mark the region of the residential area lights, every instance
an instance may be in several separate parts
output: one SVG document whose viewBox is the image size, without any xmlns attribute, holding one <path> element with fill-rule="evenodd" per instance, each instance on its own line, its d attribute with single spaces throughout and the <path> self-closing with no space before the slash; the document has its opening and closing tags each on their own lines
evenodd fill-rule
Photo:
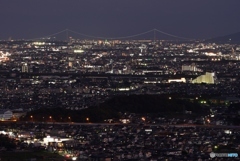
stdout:
<svg viewBox="0 0 240 161">
<path fill-rule="evenodd" d="M 57 151 L 69 160 L 80 160 L 84 159 L 95 160 L 95 156 L 117 156 L 112 160 L 146 160 L 144 159 L 155 160 L 157 155 L 161 160 L 185 160 L 190 156 L 192 161 L 201 158 L 209 159 L 209 153 L 214 149 L 220 150 L 229 146 L 235 150 L 239 150 L 239 109 L 240 97 L 239 87 L 240 81 L 240 44 L 219 44 L 191 42 L 179 42 L 157 41 L 153 42 L 146 40 L 123 41 L 116 40 L 105 42 L 94 40 L 73 40 L 69 42 L 51 41 L 36 42 L 32 41 L 18 41 L 0 42 L 0 69 L 1 78 L 0 85 L 1 102 L 0 106 L 9 108 L 3 109 L 1 121 L 14 121 L 20 119 L 17 123 L 3 124 L 2 129 L 9 132 L 9 136 L 13 137 L 12 132 L 16 138 L 17 149 L 32 150 L 33 144 L 35 148 L 43 147 L 53 152 Z M 145 98 L 142 110 L 152 105 L 148 103 L 151 99 L 156 100 L 164 95 L 162 102 L 176 107 L 177 111 L 173 111 L 169 108 L 159 114 L 149 113 L 142 114 L 140 110 L 132 113 L 127 113 L 121 107 L 119 119 L 115 118 L 100 120 L 89 114 L 76 117 L 78 113 L 93 107 L 102 107 L 102 104 L 107 103 L 113 99 L 120 103 L 123 95 L 129 97 L 127 103 L 135 102 L 131 98 Z M 8 61 L 1 61 L 1 54 L 7 54 L 9 50 Z M 43 113 L 37 113 L 39 107 L 47 111 Z M 173 118 L 169 118 L 168 112 L 174 112 Z M 21 119 L 28 120 L 33 123 L 26 123 Z M 4 135 L 7 133 L 0 130 Z M 55 136 L 50 138 L 49 134 Z M 177 103 L 182 102 L 183 106 Z M 50 144 L 46 142 L 55 142 Z"/>
</svg>

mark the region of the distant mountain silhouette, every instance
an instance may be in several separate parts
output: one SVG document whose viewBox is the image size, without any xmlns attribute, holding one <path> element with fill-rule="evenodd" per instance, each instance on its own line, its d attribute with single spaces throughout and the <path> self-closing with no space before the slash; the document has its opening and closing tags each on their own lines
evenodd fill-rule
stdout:
<svg viewBox="0 0 240 161">
<path fill-rule="evenodd" d="M 238 33 L 228 34 L 230 35 L 221 36 L 205 40 L 205 42 L 209 42 L 220 43 L 228 43 L 235 44 L 240 43 L 240 32 L 236 32 Z"/>
</svg>

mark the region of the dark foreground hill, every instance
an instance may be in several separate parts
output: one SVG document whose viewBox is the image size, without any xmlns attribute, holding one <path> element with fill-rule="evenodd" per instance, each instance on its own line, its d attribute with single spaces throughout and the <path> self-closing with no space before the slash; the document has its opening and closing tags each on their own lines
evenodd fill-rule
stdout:
<svg viewBox="0 0 240 161">
<path fill-rule="evenodd" d="M 115 97 L 103 103 L 96 107 L 91 107 L 87 109 L 76 111 L 69 110 L 58 108 L 44 109 L 40 109 L 33 111 L 29 112 L 22 120 L 35 121 L 67 121 L 82 122 L 86 122 L 87 118 L 92 122 L 101 122 L 106 119 L 115 118 L 119 118 L 121 113 L 125 113 L 126 112 L 130 113 L 143 114 L 160 114 L 164 115 L 173 114 L 180 114 L 187 110 L 188 111 L 192 111 L 193 114 L 201 115 L 206 112 L 199 104 L 190 102 L 186 100 L 176 99 L 165 97 L 161 95 L 133 95 L 129 96 L 121 96 Z"/>
</svg>

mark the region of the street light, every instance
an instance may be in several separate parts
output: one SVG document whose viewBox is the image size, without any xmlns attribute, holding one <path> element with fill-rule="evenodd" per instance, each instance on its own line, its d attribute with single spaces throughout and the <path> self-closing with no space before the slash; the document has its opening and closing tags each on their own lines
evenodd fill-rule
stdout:
<svg viewBox="0 0 240 161">
<path fill-rule="evenodd" d="M 31 115 L 30 117 L 33 122 L 33 116 Z"/>
<path fill-rule="evenodd" d="M 71 117 L 68 117 L 68 118 L 71 123 Z"/>
<path fill-rule="evenodd" d="M 89 118 L 86 118 L 86 121 L 89 122 Z"/>
<path fill-rule="evenodd" d="M 49 116 L 51 123 L 52 121 L 52 116 Z"/>
</svg>

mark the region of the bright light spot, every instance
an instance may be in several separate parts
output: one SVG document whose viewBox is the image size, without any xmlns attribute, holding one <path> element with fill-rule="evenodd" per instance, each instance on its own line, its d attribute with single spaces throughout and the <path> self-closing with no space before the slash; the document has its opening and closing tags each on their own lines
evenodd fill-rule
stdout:
<svg viewBox="0 0 240 161">
<path fill-rule="evenodd" d="M 67 153 L 66 157 L 70 157 L 69 153 L 68 155 Z"/>
<path fill-rule="evenodd" d="M 231 134 L 233 132 L 229 130 L 227 130 L 223 131 L 227 134 Z"/>
</svg>

